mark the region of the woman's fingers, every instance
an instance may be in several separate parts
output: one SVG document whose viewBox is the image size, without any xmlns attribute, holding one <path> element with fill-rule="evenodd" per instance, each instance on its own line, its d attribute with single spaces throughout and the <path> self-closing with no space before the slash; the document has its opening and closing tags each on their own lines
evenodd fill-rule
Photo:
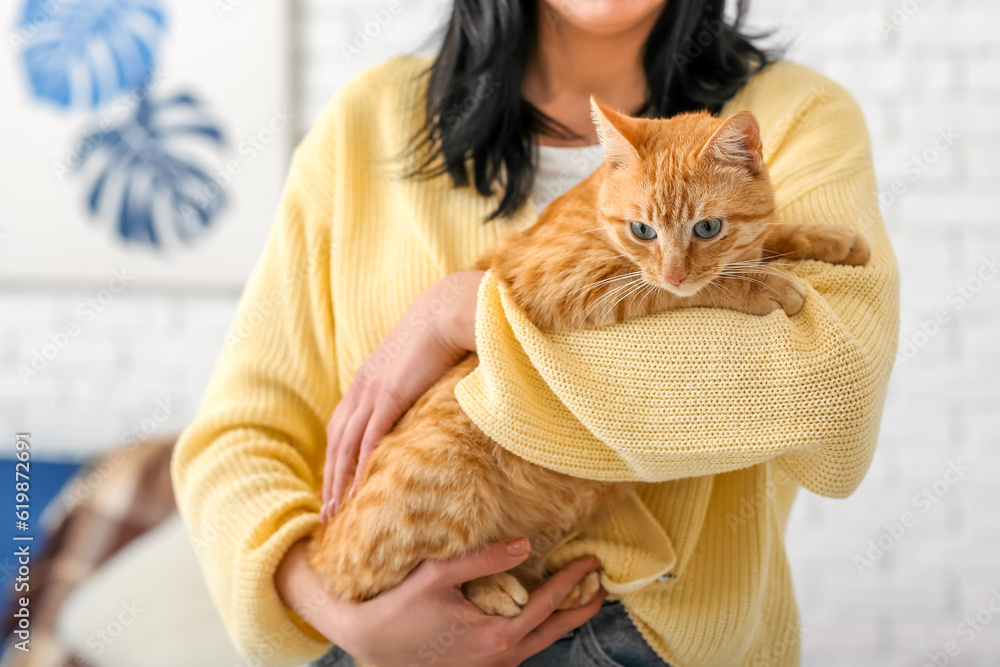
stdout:
<svg viewBox="0 0 1000 667">
<path fill-rule="evenodd" d="M 330 507 L 327 514 L 332 517 L 338 510 L 346 489 L 349 479 L 353 476 L 356 469 L 357 459 L 361 436 L 371 416 L 371 404 L 366 401 L 362 401 L 349 418 L 339 443 L 333 477 L 333 484 L 331 492 Z"/>
<path fill-rule="evenodd" d="M 528 633 L 523 639 L 519 647 L 523 652 L 521 660 L 524 660 L 548 647 L 572 630 L 579 627 L 595 616 L 599 611 L 608 592 L 601 588 L 588 603 L 580 607 L 564 611 L 557 611 L 549 616 L 543 623 Z"/>
<path fill-rule="evenodd" d="M 332 504 L 334 482 L 337 459 L 338 446 L 349 418 L 353 412 L 353 408 L 357 401 L 355 394 L 349 391 L 336 407 L 327 427 L 327 444 L 322 485 L 322 505 L 320 515 L 321 521 L 326 521 L 330 515 L 329 511 Z"/>
<path fill-rule="evenodd" d="M 556 612 L 559 606 L 577 584 L 583 580 L 588 574 L 597 570 L 601 564 L 595 556 L 585 556 L 575 560 L 555 574 L 531 594 L 520 615 L 513 621 L 522 636 L 526 635 L 539 627 Z"/>
<path fill-rule="evenodd" d="M 399 416 L 394 408 L 387 402 L 381 402 L 374 410 L 364 432 L 360 447 L 357 467 L 350 495 L 354 496 L 371 454 L 385 435 L 389 433 Z"/>
<path fill-rule="evenodd" d="M 335 442 L 330 437 L 328 428 L 327 445 L 323 470 L 321 503 L 320 514 L 320 520 L 325 522 L 327 519 L 327 509 L 331 495 L 333 472 L 334 474 L 336 451 Z"/>
<path fill-rule="evenodd" d="M 575 586 L 601 565 L 596 557 L 590 556 L 575 560 L 551 577 L 531 594 L 520 615 L 511 621 L 515 635 L 519 642 L 518 647 L 522 653 L 520 661 L 545 649 L 567 633 L 585 623 L 598 612 L 607 594 L 602 588 L 587 604 L 565 611 L 558 611 L 558 607 Z"/>
<path fill-rule="evenodd" d="M 515 567 L 524 561 L 531 552 L 530 542 L 525 538 L 517 538 L 502 542 L 496 542 L 451 559 L 440 561 L 428 561 L 425 565 L 439 582 L 451 586 L 458 586 L 478 578 L 506 571 Z"/>
</svg>

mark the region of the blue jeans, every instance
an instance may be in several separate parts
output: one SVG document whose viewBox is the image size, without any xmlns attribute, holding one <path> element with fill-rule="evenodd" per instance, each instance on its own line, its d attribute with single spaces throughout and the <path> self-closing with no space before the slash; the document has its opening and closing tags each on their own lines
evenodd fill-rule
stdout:
<svg viewBox="0 0 1000 667">
<path fill-rule="evenodd" d="M 620 602 L 605 601 L 600 611 L 588 622 L 557 641 L 550 647 L 521 663 L 521 667 L 669 667 L 647 644 L 629 618 Z M 313 667 L 354 667 L 354 662 L 349 655 L 336 648 L 316 662 L 312 663 Z M 414 667 L 424 667 L 425 663 L 414 662 Z"/>
</svg>

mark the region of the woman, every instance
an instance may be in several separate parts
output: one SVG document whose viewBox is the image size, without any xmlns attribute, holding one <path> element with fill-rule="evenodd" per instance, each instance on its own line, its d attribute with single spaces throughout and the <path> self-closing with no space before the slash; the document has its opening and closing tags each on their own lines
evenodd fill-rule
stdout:
<svg viewBox="0 0 1000 667">
<path fill-rule="evenodd" d="M 837 85 L 799 65 L 774 63 L 722 19 L 722 6 L 702 0 L 570 0 L 558 5 L 541 0 L 458 1 L 437 59 L 395 58 L 344 85 L 296 152 L 277 223 L 247 288 L 198 418 L 179 441 L 173 471 L 179 505 L 195 541 L 211 592 L 239 649 L 263 663 L 349 665 L 352 658 L 386 667 L 421 665 L 795 665 L 799 655 L 798 616 L 781 538 L 798 486 L 829 496 L 848 496 L 861 481 L 873 453 L 884 392 L 895 350 L 898 288 L 895 261 L 878 214 L 867 136 L 857 106 Z M 758 115 L 778 205 L 777 219 L 853 225 L 865 232 L 874 252 L 867 267 L 841 267 L 808 261 L 789 266 L 810 287 L 801 313 L 756 318 L 707 308 L 675 311 L 604 330 L 547 335 L 519 317 L 495 280 L 466 270 L 497 236 L 532 224 L 540 204 L 580 180 L 601 161 L 587 101 L 591 95 L 619 110 L 659 117 L 704 107 L 724 115 L 745 107 Z M 520 618 L 482 616 L 460 596 L 461 583 L 518 565 L 530 546 L 516 537 L 452 561 L 423 563 L 401 585 L 359 605 L 328 598 L 305 559 L 305 541 L 379 440 L 414 399 L 469 350 L 479 350 L 481 368 L 462 385 L 462 407 L 503 446 L 529 460 L 572 474 L 642 482 L 635 503 L 611 507 L 603 521 L 556 554 L 565 567 L 534 593 Z M 621 602 L 595 601 L 575 611 L 554 611 L 556 602 L 599 563 Z M 323 508 L 316 493 L 326 477 Z"/>
</svg>

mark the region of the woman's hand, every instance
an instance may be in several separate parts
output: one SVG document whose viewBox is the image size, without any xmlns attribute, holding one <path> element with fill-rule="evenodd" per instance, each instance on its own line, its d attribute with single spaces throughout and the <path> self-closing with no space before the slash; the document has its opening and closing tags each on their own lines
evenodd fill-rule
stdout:
<svg viewBox="0 0 1000 667">
<path fill-rule="evenodd" d="M 600 565 L 595 557 L 585 557 L 572 562 L 532 593 L 520 616 L 509 618 L 485 615 L 465 599 L 460 587 L 467 581 L 511 569 L 524 561 L 531 549 L 527 540 L 521 538 L 489 545 L 464 556 L 446 561 L 429 561 L 422 564 L 399 585 L 364 603 L 342 602 L 325 593 L 318 575 L 308 565 L 305 540 L 297 543 L 288 551 L 275 576 L 276 587 L 285 603 L 320 633 L 357 659 L 384 667 L 408 667 L 418 658 L 434 661 L 440 667 L 514 667 L 596 615 L 606 594 L 602 589 L 588 604 L 572 610 L 556 611 L 559 604 L 578 582 Z"/>
<path fill-rule="evenodd" d="M 358 479 L 374 448 L 413 403 L 467 353 L 475 350 L 475 314 L 477 293 L 484 271 L 467 271 L 451 275 L 433 285 L 415 301 L 385 339 L 357 371 L 348 391 L 336 408 L 327 427 L 327 447 L 323 479 L 323 502 L 321 520 L 326 521 L 336 512 L 349 480 Z"/>
</svg>

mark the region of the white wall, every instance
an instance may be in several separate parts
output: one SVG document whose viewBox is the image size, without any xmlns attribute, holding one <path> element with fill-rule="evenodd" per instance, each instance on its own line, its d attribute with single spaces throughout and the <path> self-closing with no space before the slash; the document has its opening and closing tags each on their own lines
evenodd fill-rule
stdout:
<svg viewBox="0 0 1000 667">
<path fill-rule="evenodd" d="M 1000 2 L 979 0 L 757 0 L 754 25 L 782 26 L 781 36 L 796 38 L 789 55 L 836 79 L 856 95 L 868 117 L 881 189 L 903 192 L 882 207 L 903 271 L 901 340 L 913 356 L 897 364 L 885 410 L 880 447 L 868 479 L 851 499 L 834 502 L 802 494 L 787 536 L 803 616 L 805 665 L 921 666 L 954 639 L 959 652 L 947 665 L 1000 665 L 1000 615 L 987 611 L 980 614 L 981 632 L 957 627 L 983 609 L 1000 586 L 1000 357 L 996 345 L 1000 331 L 1000 279 L 984 279 L 1000 249 Z M 27 386 L 10 373 L 64 323 L 96 288 L 60 289 L 39 287 L 0 292 L 0 431 L 32 430 L 38 453 L 88 453 L 117 442 L 121 433 L 150 417 L 159 398 L 177 405 L 161 432 L 180 427 L 192 418 L 239 295 L 129 291 L 119 296 Z M 337 86 L 362 67 L 425 42 L 429 29 L 443 18 L 443 0 L 399 0 L 399 10 L 359 53 L 349 58 L 341 50 L 387 1 L 302 0 L 297 8 L 300 132 L 304 131 Z M 879 538 L 891 547 L 860 574 L 856 563 Z M 886 532 L 908 512 L 914 517 L 898 541 Z M 958 137 L 943 152 L 933 148 L 938 133 L 950 131 Z M 968 466 L 952 485 L 944 481 L 951 464 Z M 971 298 L 958 305 L 956 285 L 967 285 Z M 926 486 L 935 502 L 912 500 Z M 927 151 L 926 170 L 912 160 Z M 927 323 L 937 315 L 948 320 L 936 327 Z"/>
<path fill-rule="evenodd" d="M 1000 3 L 984 1 L 825 0 L 821 2 L 766 0 L 755 3 L 759 19 L 784 17 L 800 35 L 790 55 L 837 80 L 855 95 L 864 109 L 872 138 L 885 219 L 899 259 L 902 276 L 901 358 L 895 369 L 885 409 L 880 445 L 870 474 L 858 492 L 846 501 L 823 500 L 803 493 L 794 512 L 787 540 L 803 616 L 805 665 L 925 665 L 934 653 L 938 665 L 1000 665 L 1000 613 L 982 612 L 982 633 L 963 621 L 981 611 L 997 591 L 993 609 L 1000 611 L 1000 416 L 1000 352 L 1000 278 L 995 277 L 1000 257 L 1000 46 Z M 890 547 L 866 565 L 870 540 Z M 935 138 L 950 131 L 957 137 L 949 147 Z M 943 654 L 949 641 L 955 641 L 954 657 Z M 961 476 L 948 472 L 952 463 L 965 469 Z M 912 526 L 895 526 L 909 512 Z M 927 487 L 930 497 L 913 499 Z M 955 290 L 966 285 L 968 300 Z M 891 198 L 893 183 L 901 195 Z"/>
</svg>

